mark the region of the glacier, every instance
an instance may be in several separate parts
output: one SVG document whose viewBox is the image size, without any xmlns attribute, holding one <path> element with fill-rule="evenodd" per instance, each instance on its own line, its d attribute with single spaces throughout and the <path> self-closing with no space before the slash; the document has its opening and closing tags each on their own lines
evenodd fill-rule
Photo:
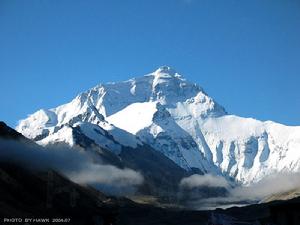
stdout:
<svg viewBox="0 0 300 225">
<path fill-rule="evenodd" d="M 300 126 L 287 126 L 270 121 L 261 121 L 251 118 L 244 118 L 230 114 L 198 85 L 188 81 L 173 69 L 167 66 L 162 66 L 152 73 L 125 81 L 102 84 L 81 93 L 70 102 L 52 109 L 42 109 L 20 121 L 16 129 L 25 136 L 43 145 L 63 142 L 71 146 L 77 145 L 72 134 L 74 128 L 79 127 L 82 132 L 100 146 L 105 147 L 117 154 L 124 150 L 121 146 L 129 146 L 133 148 L 146 144 L 163 154 L 187 171 L 197 169 L 204 173 L 220 175 L 245 185 L 257 182 L 268 175 L 279 172 L 300 172 Z"/>
</svg>

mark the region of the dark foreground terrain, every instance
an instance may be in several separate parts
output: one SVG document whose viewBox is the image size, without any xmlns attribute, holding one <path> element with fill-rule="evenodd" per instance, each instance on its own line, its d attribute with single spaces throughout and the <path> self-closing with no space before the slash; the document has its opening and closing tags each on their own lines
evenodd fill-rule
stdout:
<svg viewBox="0 0 300 225">
<path fill-rule="evenodd" d="M 199 225 L 204 224 L 225 225 L 236 224 L 271 225 L 300 225 L 300 198 L 296 198 L 284 201 L 274 201 L 267 203 L 252 205 L 240 208 L 236 207 L 225 210 L 218 209 L 213 211 L 195 211 L 172 208 L 162 208 L 149 205 L 138 204 L 128 199 L 112 197 L 106 195 L 88 186 L 81 186 L 72 182 L 67 178 L 52 170 L 38 172 L 26 169 L 19 165 L 0 161 L 0 224 L 53 224 L 96 225 L 137 225 L 141 224 L 150 225 Z M 20 141 L 26 144 L 34 144 L 1 122 L 0 127 L 0 136 L 4 139 L 12 139 Z M 29 221 L 25 221 L 26 218 L 35 220 Z M 0 145 L 0 151 L 4 149 Z"/>
</svg>

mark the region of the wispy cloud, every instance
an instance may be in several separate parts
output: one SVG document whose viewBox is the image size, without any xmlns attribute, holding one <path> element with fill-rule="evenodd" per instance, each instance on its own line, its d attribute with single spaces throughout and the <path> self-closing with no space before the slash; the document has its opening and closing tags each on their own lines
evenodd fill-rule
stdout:
<svg viewBox="0 0 300 225">
<path fill-rule="evenodd" d="M 229 184 L 225 178 L 220 176 L 217 176 L 209 174 L 201 175 L 195 174 L 193 175 L 182 179 L 180 183 L 181 186 L 190 188 L 206 186 L 204 187 L 221 187 L 228 188 L 229 186 Z"/>
<path fill-rule="evenodd" d="M 197 198 L 197 196 L 193 196 L 194 198 L 188 202 L 188 203 L 191 208 L 202 209 L 213 209 L 219 207 L 227 208 L 227 207 L 235 205 L 243 205 L 249 203 L 257 202 L 269 196 L 290 191 L 295 189 L 300 188 L 300 173 L 275 173 L 268 176 L 256 183 L 246 186 L 239 185 L 233 186 L 225 178 L 208 174 L 204 175 L 194 175 L 182 179 L 179 185 L 190 188 L 203 187 L 221 187 L 227 189 L 227 195 L 217 196 L 205 198 L 201 196 Z"/>
<path fill-rule="evenodd" d="M 232 190 L 231 191 L 231 195 L 237 198 L 240 198 L 254 200 L 259 200 L 266 197 L 271 195 L 289 191 L 293 189 L 300 188 L 300 173 L 275 173 L 270 175 L 256 183 L 254 183 L 248 186 L 241 186 L 237 187 Z"/>
<path fill-rule="evenodd" d="M 127 168 L 121 169 L 111 165 L 106 165 L 99 163 L 94 163 L 92 155 L 89 154 L 85 151 L 74 150 L 67 147 L 50 148 L 50 147 L 45 148 L 35 145 L 27 145 L 14 141 L 0 140 L 0 162 L 10 162 L 27 168 L 33 170 L 47 170 L 52 169 L 60 172 L 68 177 L 75 182 L 83 184 L 91 184 L 101 188 L 101 185 L 110 186 L 116 186 L 119 188 L 133 187 L 143 183 L 143 176 L 139 173 L 133 170 Z"/>
</svg>

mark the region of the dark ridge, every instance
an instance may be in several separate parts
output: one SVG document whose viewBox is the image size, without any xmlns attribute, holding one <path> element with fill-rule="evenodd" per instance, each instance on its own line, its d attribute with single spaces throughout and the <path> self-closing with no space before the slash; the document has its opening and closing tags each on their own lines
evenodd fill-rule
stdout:
<svg viewBox="0 0 300 225">
<path fill-rule="evenodd" d="M 21 134 L 8 126 L 2 121 L 0 121 L 0 137 L 10 139 L 25 139 L 25 137 Z"/>
</svg>

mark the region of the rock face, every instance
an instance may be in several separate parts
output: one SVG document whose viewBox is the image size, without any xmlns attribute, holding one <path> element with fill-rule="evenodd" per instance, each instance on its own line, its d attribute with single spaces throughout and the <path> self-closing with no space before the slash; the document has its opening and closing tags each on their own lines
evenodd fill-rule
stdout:
<svg viewBox="0 0 300 225">
<path fill-rule="evenodd" d="M 73 136 L 74 128 L 80 129 L 82 133 L 101 147 L 107 148 L 117 155 L 126 151 L 126 147 L 135 148 L 147 145 L 166 156 L 187 171 L 197 169 L 204 173 L 218 174 L 233 179 L 242 184 L 248 184 L 259 180 L 271 173 L 282 171 L 300 171 L 300 127 L 289 127 L 270 121 L 264 122 L 249 118 L 243 118 L 228 114 L 223 107 L 205 93 L 201 87 L 184 79 L 181 75 L 169 67 L 163 66 L 152 73 L 126 81 L 115 83 L 101 84 L 79 95 L 71 102 L 52 109 L 40 110 L 20 122 L 16 129 L 25 136 L 43 145 L 63 142 L 72 146 L 77 145 L 78 140 Z"/>
</svg>

